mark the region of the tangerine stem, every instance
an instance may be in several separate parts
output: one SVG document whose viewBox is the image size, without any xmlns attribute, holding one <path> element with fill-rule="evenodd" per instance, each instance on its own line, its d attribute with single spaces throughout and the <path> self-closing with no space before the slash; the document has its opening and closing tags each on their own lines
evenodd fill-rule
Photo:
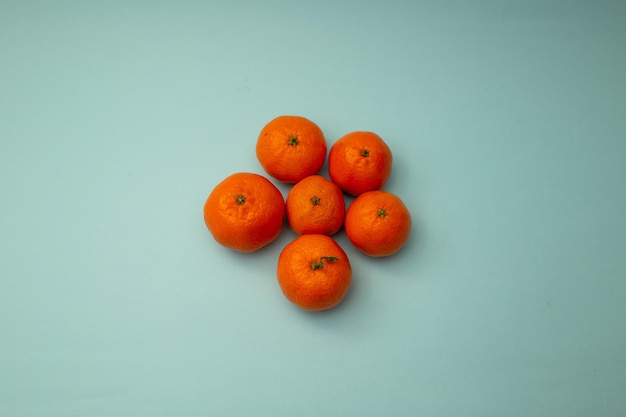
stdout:
<svg viewBox="0 0 626 417">
<path fill-rule="evenodd" d="M 239 205 L 243 204 L 246 200 L 246 197 L 244 195 L 240 194 L 235 197 L 238 205 Z"/>
<path fill-rule="evenodd" d="M 364 157 L 368 157 L 370 153 L 370 151 L 366 149 L 362 149 L 361 151 L 361 155 Z"/>
<path fill-rule="evenodd" d="M 332 257 L 322 256 L 318 262 L 314 262 L 310 265 L 313 270 L 321 269 L 325 267 L 325 265 L 323 261 L 325 260 L 330 263 L 338 262 L 339 260 L 338 258 L 334 257 Z"/>
<path fill-rule="evenodd" d="M 379 208 L 377 211 L 377 215 L 382 218 L 384 218 L 387 214 L 387 210 L 384 208 Z"/>
<path fill-rule="evenodd" d="M 288 145 L 295 146 L 299 143 L 298 137 L 296 136 L 289 136 L 289 138 Z"/>
<path fill-rule="evenodd" d="M 313 205 L 319 205 L 320 203 L 320 198 L 315 196 L 312 199 L 311 197 L 311 201 Z"/>
</svg>

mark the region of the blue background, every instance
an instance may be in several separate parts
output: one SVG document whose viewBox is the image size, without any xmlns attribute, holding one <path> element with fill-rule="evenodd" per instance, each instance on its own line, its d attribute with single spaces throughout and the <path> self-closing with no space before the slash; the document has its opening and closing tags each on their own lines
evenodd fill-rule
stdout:
<svg viewBox="0 0 626 417">
<path fill-rule="evenodd" d="M 622 1 L 568 1 L 204 2 L 196 1 L 38 2 L 0 1 L 0 416 L 203 416 L 623 416 L 626 411 L 626 220 L 626 3 Z M 414 232 L 406 247 L 394 257 L 373 260 L 354 251 L 343 232 L 336 236 L 353 263 L 354 285 L 341 307 L 317 315 L 300 311 L 282 297 L 274 275 L 278 253 L 295 235 L 286 228 L 274 244 L 248 256 L 229 251 L 214 243 L 202 220 L 202 205 L 214 185 L 235 171 L 263 172 L 254 154 L 256 136 L 265 123 L 281 113 L 308 116 L 322 128 L 330 145 L 349 130 L 371 130 L 383 136 L 394 153 L 394 171 L 386 189 L 402 197 L 414 216 Z"/>
</svg>

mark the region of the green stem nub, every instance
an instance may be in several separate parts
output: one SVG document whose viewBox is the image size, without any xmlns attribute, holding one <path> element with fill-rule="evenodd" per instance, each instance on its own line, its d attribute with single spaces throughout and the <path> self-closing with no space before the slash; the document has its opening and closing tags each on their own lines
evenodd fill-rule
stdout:
<svg viewBox="0 0 626 417">
<path fill-rule="evenodd" d="M 244 195 L 240 194 L 235 197 L 238 205 L 242 205 L 246 200 L 246 197 Z"/>
<path fill-rule="evenodd" d="M 291 146 L 296 146 L 299 142 L 298 137 L 296 136 L 289 136 L 288 143 Z"/>
<path fill-rule="evenodd" d="M 361 156 L 365 157 L 369 157 L 370 153 L 370 151 L 366 149 L 362 149 L 361 152 Z"/>
<path fill-rule="evenodd" d="M 334 257 L 330 257 L 322 256 L 318 262 L 312 262 L 311 266 L 313 270 L 321 269 L 325 267 L 324 260 L 330 263 L 338 262 L 339 260 L 338 258 Z"/>
<path fill-rule="evenodd" d="M 382 218 L 384 218 L 387 214 L 387 212 L 385 208 L 379 208 L 377 211 L 377 215 Z"/>
<path fill-rule="evenodd" d="M 319 205 L 320 203 L 320 198 L 319 198 L 315 196 L 312 199 L 311 197 L 311 201 L 313 205 Z"/>
</svg>

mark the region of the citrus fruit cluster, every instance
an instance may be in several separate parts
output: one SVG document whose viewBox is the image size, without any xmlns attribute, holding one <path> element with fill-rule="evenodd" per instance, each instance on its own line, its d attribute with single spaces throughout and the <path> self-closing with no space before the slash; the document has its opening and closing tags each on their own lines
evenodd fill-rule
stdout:
<svg viewBox="0 0 626 417">
<path fill-rule="evenodd" d="M 259 162 L 268 175 L 283 183 L 292 184 L 285 200 L 279 189 L 265 176 L 249 172 L 240 172 L 230 175 L 214 187 L 204 204 L 204 218 L 207 228 L 218 243 L 228 248 L 241 252 L 253 252 L 269 244 L 279 236 L 285 219 L 293 231 L 299 236 L 285 246 L 278 257 L 277 279 L 284 296 L 295 305 L 308 311 L 319 311 L 338 306 L 348 291 L 352 278 L 352 270 L 347 254 L 332 236 L 343 227 L 349 240 L 358 250 L 371 257 L 390 256 L 402 248 L 408 239 L 411 231 L 411 217 L 408 209 L 399 197 L 382 189 L 392 173 L 392 153 L 383 139 L 373 132 L 355 131 L 347 134 L 336 141 L 328 153 L 328 179 L 318 174 L 326 159 L 328 148 L 323 132 L 315 123 L 305 117 L 284 115 L 274 118 L 262 128 L 256 144 L 256 154 Z M 344 193 L 355 197 L 346 209 Z"/>
</svg>

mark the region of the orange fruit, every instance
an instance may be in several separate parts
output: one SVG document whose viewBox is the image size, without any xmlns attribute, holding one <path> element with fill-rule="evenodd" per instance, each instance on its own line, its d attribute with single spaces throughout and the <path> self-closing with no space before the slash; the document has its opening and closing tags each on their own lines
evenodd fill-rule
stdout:
<svg viewBox="0 0 626 417">
<path fill-rule="evenodd" d="M 295 184 L 289 191 L 286 201 L 286 214 L 289 225 L 297 234 L 320 234 L 331 235 L 335 233 L 341 228 L 345 214 L 345 203 L 342 191 L 336 184 L 319 175 L 313 175 L 305 178 Z"/>
<path fill-rule="evenodd" d="M 231 175 L 218 184 L 209 195 L 204 206 L 204 218 L 206 225 L 216 241 L 227 248 L 242 252 L 253 252 L 268 244 L 277 238 L 282 228 L 284 217 L 284 201 L 281 192 L 266 178 L 257 174 L 240 172 Z"/>
<path fill-rule="evenodd" d="M 386 183 L 391 174 L 392 164 L 392 155 L 390 149 L 380 136 L 372 132 L 362 131 L 355 131 L 345 135 L 332 145 L 329 155 L 329 174 L 332 180 L 345 192 L 356 196 L 368 191 L 379 189 Z"/>
<path fill-rule="evenodd" d="M 285 246 L 278 258 L 277 274 L 278 282 L 283 293 L 287 299 L 300 308 L 311 311 L 318 311 L 332 308 L 336 306 L 343 300 L 351 284 L 352 274 L 349 259 L 344 251 L 334 239 L 326 235 L 314 234 L 309 234 L 300 236 Z"/>
<path fill-rule="evenodd" d="M 369 256 L 380 257 L 392 255 L 402 248 L 408 239 L 411 231 L 411 217 L 409 211 L 400 198 L 393 194 L 382 190 L 377 190 L 364 193 L 355 198 L 348 208 L 345 219 L 344 226 L 347 237 L 356 248 Z"/>
<path fill-rule="evenodd" d="M 276 117 L 263 127 L 259 135 L 256 146 L 256 155 L 263 169 L 270 175 L 280 181 L 288 183 L 295 183 L 308 176 L 319 172 L 326 158 L 327 147 L 325 138 L 321 129 L 313 122 L 301 116 L 291 116 L 285 115 Z"/>
</svg>

